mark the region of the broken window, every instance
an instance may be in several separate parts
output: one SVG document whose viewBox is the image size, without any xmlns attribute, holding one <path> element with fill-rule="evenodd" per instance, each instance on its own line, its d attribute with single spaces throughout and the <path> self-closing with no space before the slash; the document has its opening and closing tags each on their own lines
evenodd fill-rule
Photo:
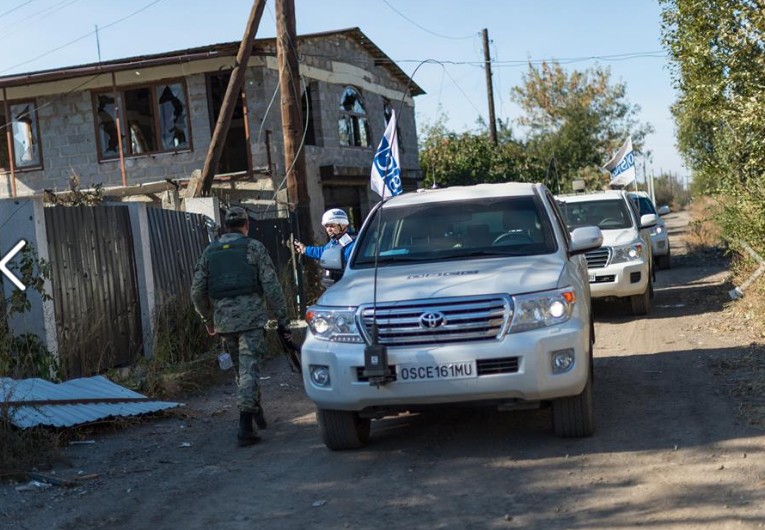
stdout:
<svg viewBox="0 0 765 530">
<path fill-rule="evenodd" d="M 190 126 L 184 87 L 181 83 L 163 83 L 156 85 L 132 88 L 118 91 L 116 106 L 113 92 L 97 94 L 95 100 L 98 129 L 99 152 L 102 159 L 119 157 L 118 137 L 116 124 L 118 111 L 123 147 L 123 153 L 127 155 L 141 155 L 162 152 L 170 152 L 190 148 Z"/>
<path fill-rule="evenodd" d="M 315 99 L 313 97 L 314 87 L 313 83 L 306 86 L 306 88 L 301 99 L 302 116 L 305 129 L 305 145 L 317 145 L 316 138 L 314 121 L 313 117 L 315 113 L 314 107 L 315 103 Z"/>
<path fill-rule="evenodd" d="M 42 162 L 36 109 L 33 101 L 13 103 L 8 106 L 11 118 L 9 123 L 5 115 L 0 114 L 3 134 L 0 143 L 0 165 L 3 169 L 10 170 L 10 156 L 13 156 L 14 165 L 16 169 L 38 169 L 42 167 Z M 8 152 L 7 132 L 9 128 L 12 140 L 11 153 Z"/>
<path fill-rule="evenodd" d="M 162 149 L 167 150 L 179 149 L 188 147 L 188 120 L 185 99 L 185 94 L 182 85 L 178 83 L 155 87 L 159 105 L 160 132 Z"/>
<path fill-rule="evenodd" d="M 338 123 L 338 128 L 340 145 L 347 146 L 370 147 L 369 136 L 369 130 L 366 112 L 359 92 L 354 87 L 347 87 L 344 91 L 341 99 L 340 110 L 340 117 Z"/>
</svg>

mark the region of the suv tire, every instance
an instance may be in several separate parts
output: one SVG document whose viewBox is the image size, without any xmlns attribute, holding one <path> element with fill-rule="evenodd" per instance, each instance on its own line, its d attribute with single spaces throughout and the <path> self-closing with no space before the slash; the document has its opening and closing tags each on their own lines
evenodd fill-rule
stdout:
<svg viewBox="0 0 765 530">
<path fill-rule="evenodd" d="M 665 255 L 661 256 L 657 256 L 656 263 L 659 269 L 667 269 L 671 268 L 671 251 L 667 251 L 669 252 Z"/>
<path fill-rule="evenodd" d="M 649 283 L 644 293 L 638 295 L 630 296 L 629 298 L 633 315 L 647 315 L 651 308 L 652 288 L 652 284 L 649 279 Z"/>
<path fill-rule="evenodd" d="M 357 449 L 366 446 L 369 439 L 371 423 L 371 418 L 361 418 L 357 412 L 337 410 L 317 409 L 317 419 L 321 437 L 327 448 L 335 450 Z"/>
<path fill-rule="evenodd" d="M 552 401 L 552 420 L 554 435 L 561 437 L 588 437 L 593 435 L 595 430 L 594 411 L 593 412 L 592 370 L 589 370 L 589 376 L 585 387 L 579 395 L 557 399 Z"/>
</svg>

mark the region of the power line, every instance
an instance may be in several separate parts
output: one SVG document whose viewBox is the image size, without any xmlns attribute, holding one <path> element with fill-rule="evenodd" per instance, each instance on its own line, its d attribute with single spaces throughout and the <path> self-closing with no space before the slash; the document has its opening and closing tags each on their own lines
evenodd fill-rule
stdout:
<svg viewBox="0 0 765 530">
<path fill-rule="evenodd" d="M 23 18 L 0 28 L 0 33 L 10 28 L 14 28 L 10 32 L 2 35 L 2 38 L 6 38 L 34 24 L 70 5 L 79 1 L 80 0 L 64 0 L 50 7 L 47 7 L 30 14 Z M 33 19 L 30 23 L 23 25 L 21 24 L 31 19 Z"/>
<path fill-rule="evenodd" d="M 454 37 L 441 34 L 435 32 L 428 29 L 414 21 L 405 15 L 395 8 L 386 0 L 382 0 L 390 9 L 403 18 L 415 26 L 424 31 L 432 35 L 442 38 L 452 40 L 463 40 L 472 38 L 479 32 L 462 37 Z"/>
<path fill-rule="evenodd" d="M 12 70 L 18 67 L 35 61 L 71 45 L 95 34 L 95 30 L 90 32 L 49 51 L 39 55 L 31 59 L 22 62 L 0 71 L 2 73 Z M 164 0 L 154 0 L 143 7 L 125 16 L 102 27 L 100 30 L 107 29 L 136 15 Z"/>
<path fill-rule="evenodd" d="M 9 10 L 2 13 L 0 13 L 0 17 L 2 17 L 11 13 L 30 3 L 31 3 L 35 0 L 28 0 L 28 1 L 17 6 Z"/>
</svg>

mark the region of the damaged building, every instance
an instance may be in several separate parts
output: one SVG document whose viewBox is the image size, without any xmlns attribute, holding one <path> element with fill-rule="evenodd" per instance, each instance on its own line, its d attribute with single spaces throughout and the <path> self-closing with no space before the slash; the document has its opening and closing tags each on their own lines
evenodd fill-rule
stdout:
<svg viewBox="0 0 765 530">
<path fill-rule="evenodd" d="M 109 199 L 147 201 L 170 208 L 180 208 L 190 179 L 202 169 L 240 42 L 231 42 L 165 53 L 0 77 L 0 118 L 7 141 L 0 141 L 0 197 L 46 197 L 49 201 L 69 192 L 73 181 L 83 190 L 98 186 Z M 323 234 L 319 222 L 323 210 L 334 207 L 346 208 L 356 229 L 378 198 L 368 187 L 373 154 L 394 108 L 396 112 L 404 189 L 416 189 L 421 177 L 418 160 L 414 100 L 423 91 L 358 28 L 298 36 L 298 52 L 301 76 L 306 178 L 315 235 Z M 275 39 L 256 39 L 212 188 L 223 204 L 244 203 L 260 218 L 286 215 L 285 175 Z"/>
</svg>

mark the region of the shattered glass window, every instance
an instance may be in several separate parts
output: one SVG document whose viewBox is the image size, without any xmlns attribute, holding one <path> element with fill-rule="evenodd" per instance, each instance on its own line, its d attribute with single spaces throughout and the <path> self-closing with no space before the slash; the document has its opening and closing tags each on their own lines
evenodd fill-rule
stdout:
<svg viewBox="0 0 765 530">
<path fill-rule="evenodd" d="M 340 145 L 346 146 L 365 147 L 370 147 L 370 135 L 367 117 L 363 102 L 359 93 L 354 87 L 346 87 L 341 98 L 339 124 L 340 138 Z"/>
<path fill-rule="evenodd" d="M 16 168 L 35 167 L 41 166 L 40 145 L 36 111 L 32 102 L 11 105 L 10 110 L 12 118 L 12 132 L 13 142 L 14 160 Z"/>
</svg>

